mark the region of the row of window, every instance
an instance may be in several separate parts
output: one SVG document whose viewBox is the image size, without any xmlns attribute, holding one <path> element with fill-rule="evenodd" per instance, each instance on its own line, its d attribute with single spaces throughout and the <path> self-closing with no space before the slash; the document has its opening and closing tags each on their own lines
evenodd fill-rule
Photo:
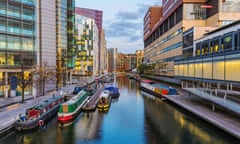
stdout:
<svg viewBox="0 0 240 144">
<path fill-rule="evenodd" d="M 210 54 L 220 52 L 229 51 L 233 50 L 240 49 L 240 30 L 234 32 L 232 32 L 222 35 L 216 37 L 211 39 L 208 39 L 204 41 L 197 43 L 196 44 L 196 49 L 195 54 L 196 56 Z"/>
<path fill-rule="evenodd" d="M 159 55 L 170 51 L 178 48 L 182 47 L 182 42 L 178 42 L 178 43 L 172 45 L 165 48 L 154 53 L 147 57 L 148 59 L 152 57 L 158 56 Z"/>
<path fill-rule="evenodd" d="M 171 34 L 166 37 L 165 38 L 158 42 L 152 47 L 146 50 L 145 53 L 146 54 L 153 49 L 160 46 L 161 45 L 166 42 L 170 40 L 178 35 L 182 33 L 182 29 L 180 29 Z"/>
<path fill-rule="evenodd" d="M 12 20 L 9 19 L 7 22 L 6 19 L 2 18 L 0 18 L 0 32 L 5 33 L 21 35 L 32 36 L 34 35 L 34 24 L 28 23 L 24 23 L 20 21 Z"/>
<path fill-rule="evenodd" d="M 182 6 L 180 7 L 172 14 L 160 25 L 158 27 L 151 35 L 148 39 L 144 41 L 144 47 L 146 47 L 157 39 L 170 29 L 175 25 L 182 20 L 183 14 L 183 8 Z"/>
<path fill-rule="evenodd" d="M 36 61 L 36 55 L 32 52 L 12 52 L 0 51 L 0 66 L 21 66 L 22 63 L 25 66 L 31 66 L 35 65 Z"/>
<path fill-rule="evenodd" d="M 16 6 L 18 5 L 13 5 L 9 4 L 7 7 L 5 2 L 0 1 L 0 15 L 7 15 L 5 16 L 11 17 L 27 20 L 34 21 L 35 17 L 35 10 L 33 9 L 31 9 L 23 7 L 19 6 L 21 5 Z"/>
<path fill-rule="evenodd" d="M 205 19 L 207 18 L 206 9 L 201 7 L 202 4 L 189 4 L 187 3 L 180 7 L 164 21 L 162 25 L 159 26 L 157 30 L 154 31 L 151 35 L 145 42 L 145 47 L 146 47 L 159 37 L 164 33 L 170 29 L 180 21 L 184 18 L 184 19 L 191 20 L 200 20 Z"/>
<path fill-rule="evenodd" d="M 0 35 L 0 51 L 1 49 L 14 50 L 22 50 L 29 51 L 33 51 L 35 50 L 34 46 L 35 48 L 34 39 L 32 38 L 25 38 L 21 37 L 11 36 Z"/>
<path fill-rule="evenodd" d="M 32 6 L 35 5 L 35 1 L 37 0 L 10 0 L 13 1 L 18 2 L 24 4 Z"/>
</svg>

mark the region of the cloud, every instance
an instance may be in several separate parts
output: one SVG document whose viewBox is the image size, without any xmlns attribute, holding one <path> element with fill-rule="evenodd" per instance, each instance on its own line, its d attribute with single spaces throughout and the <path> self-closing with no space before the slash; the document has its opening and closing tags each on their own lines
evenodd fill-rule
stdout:
<svg viewBox="0 0 240 144">
<path fill-rule="evenodd" d="M 113 47 L 118 45 L 119 51 L 129 52 L 134 50 L 132 49 L 142 49 L 143 47 L 143 20 L 146 13 L 149 7 L 152 6 L 153 2 L 150 4 L 137 3 L 137 8 L 132 11 L 119 11 L 114 15 L 114 19 L 109 20 L 105 25 L 105 33 L 107 38 L 108 46 Z M 159 6 L 159 1 L 153 0 L 155 2 L 154 5 L 158 4 Z"/>
<path fill-rule="evenodd" d="M 127 12 L 119 11 L 116 15 L 117 18 L 123 20 L 134 20 L 138 19 L 140 15 L 136 12 Z"/>
</svg>

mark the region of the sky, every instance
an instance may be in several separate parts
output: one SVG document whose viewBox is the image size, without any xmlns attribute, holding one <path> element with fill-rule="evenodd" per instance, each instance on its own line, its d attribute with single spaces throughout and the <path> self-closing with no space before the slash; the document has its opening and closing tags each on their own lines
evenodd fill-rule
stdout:
<svg viewBox="0 0 240 144">
<path fill-rule="evenodd" d="M 137 50 L 143 50 L 144 46 L 143 41 L 143 19 L 150 5 L 151 6 L 159 6 L 162 4 L 161 0 L 76 0 L 76 7 L 87 8 L 92 9 L 99 10 L 103 11 L 103 28 L 105 31 L 105 38 L 107 42 L 107 48 L 118 48 L 118 52 L 129 54 L 133 54 Z"/>
</svg>

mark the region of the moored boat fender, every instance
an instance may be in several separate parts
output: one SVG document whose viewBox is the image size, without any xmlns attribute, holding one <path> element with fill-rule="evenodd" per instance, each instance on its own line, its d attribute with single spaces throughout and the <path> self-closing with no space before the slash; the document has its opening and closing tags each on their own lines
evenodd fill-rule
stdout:
<svg viewBox="0 0 240 144">
<path fill-rule="evenodd" d="M 44 121 L 43 120 L 39 120 L 38 124 L 40 127 L 44 125 Z"/>
</svg>

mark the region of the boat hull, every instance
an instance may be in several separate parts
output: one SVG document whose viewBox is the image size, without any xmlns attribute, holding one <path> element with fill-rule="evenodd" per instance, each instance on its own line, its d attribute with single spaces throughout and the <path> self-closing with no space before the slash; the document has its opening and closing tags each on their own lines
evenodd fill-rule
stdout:
<svg viewBox="0 0 240 144">
<path fill-rule="evenodd" d="M 99 111 L 108 111 L 110 107 L 110 104 L 106 104 L 108 105 L 98 105 L 97 107 Z"/>
<path fill-rule="evenodd" d="M 26 131 L 30 130 L 37 129 L 44 126 L 45 124 L 46 126 L 46 123 L 50 118 L 55 116 L 56 115 L 58 111 L 59 105 L 53 108 L 52 109 L 52 110 L 44 114 L 40 117 L 36 119 L 32 120 L 28 120 L 24 121 L 17 120 L 15 124 L 14 123 L 14 128 L 18 131 Z M 43 121 L 43 123 L 39 122 L 42 121 Z"/>
<path fill-rule="evenodd" d="M 89 98 L 88 94 L 86 94 L 88 93 L 84 91 L 82 92 L 78 95 L 77 95 L 74 97 L 73 97 L 68 101 L 61 105 L 60 109 L 59 107 L 58 116 L 58 122 L 61 123 L 67 123 L 72 121 L 78 116 L 81 111 L 82 106 L 86 103 Z"/>
<path fill-rule="evenodd" d="M 110 93 L 110 96 L 113 98 L 117 98 L 121 95 L 120 94 L 119 92 L 112 92 L 114 93 Z"/>
<path fill-rule="evenodd" d="M 81 104 L 76 111 L 72 113 L 58 113 L 58 122 L 61 123 L 67 123 L 73 121 L 79 114 L 81 110 Z"/>
</svg>

